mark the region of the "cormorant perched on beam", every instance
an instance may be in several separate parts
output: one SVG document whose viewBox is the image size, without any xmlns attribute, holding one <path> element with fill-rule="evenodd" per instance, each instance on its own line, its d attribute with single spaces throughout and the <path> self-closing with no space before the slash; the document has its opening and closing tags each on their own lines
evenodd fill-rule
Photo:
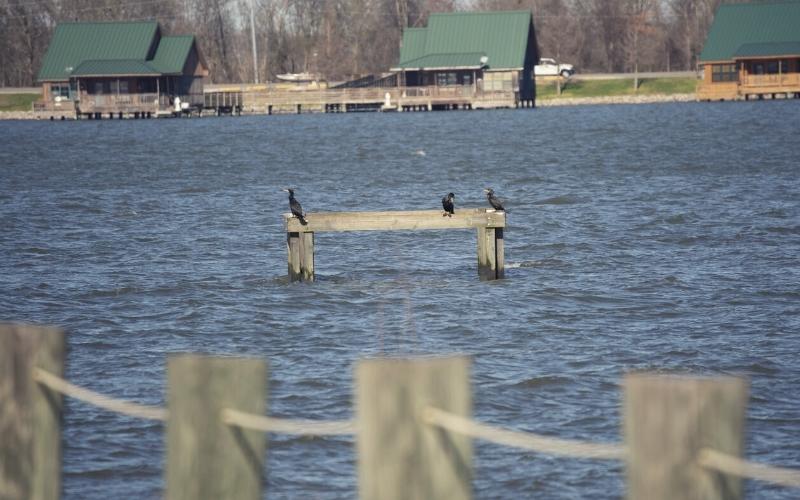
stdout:
<svg viewBox="0 0 800 500">
<path fill-rule="evenodd" d="M 455 195 L 452 192 L 442 198 L 442 204 L 444 211 L 443 216 L 447 216 L 451 217 L 454 213 L 454 199 Z"/>
<path fill-rule="evenodd" d="M 501 211 L 505 211 L 505 210 L 499 199 L 495 197 L 493 189 L 487 187 L 484 191 L 486 192 L 487 199 L 490 205 L 496 210 Z"/>
<path fill-rule="evenodd" d="M 295 199 L 294 194 L 294 190 L 290 188 L 287 188 L 282 190 L 289 193 L 289 205 L 291 213 L 300 220 L 301 225 L 306 225 L 307 223 L 301 204 Z"/>
</svg>

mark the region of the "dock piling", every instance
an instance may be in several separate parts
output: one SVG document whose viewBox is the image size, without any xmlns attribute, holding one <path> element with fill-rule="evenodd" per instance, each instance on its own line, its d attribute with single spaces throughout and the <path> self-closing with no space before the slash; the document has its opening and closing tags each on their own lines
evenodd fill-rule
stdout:
<svg viewBox="0 0 800 500">
<path fill-rule="evenodd" d="M 288 272 L 290 281 L 314 281 L 314 232 L 287 232 Z"/>
</svg>

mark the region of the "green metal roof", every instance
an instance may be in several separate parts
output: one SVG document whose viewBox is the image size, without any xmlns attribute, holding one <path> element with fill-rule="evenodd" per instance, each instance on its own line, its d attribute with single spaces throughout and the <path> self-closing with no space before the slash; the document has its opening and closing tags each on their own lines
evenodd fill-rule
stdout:
<svg viewBox="0 0 800 500">
<path fill-rule="evenodd" d="M 89 60 L 83 62 L 71 72 L 71 77 L 110 76 L 160 76 L 161 72 L 155 69 L 145 61 L 137 60 Z"/>
<path fill-rule="evenodd" d="M 745 44 L 739 47 L 734 56 L 735 58 L 762 57 L 795 56 L 800 55 L 800 41 L 796 42 L 786 42 L 764 43 Z"/>
<path fill-rule="evenodd" d="M 782 44 L 800 42 L 800 1 L 785 1 L 720 5 L 717 11 L 703 50 L 700 56 L 700 61 L 732 61 L 743 45 L 761 45 L 761 53 L 752 54 L 756 56 L 780 55 L 768 52 L 769 47 L 763 44 L 770 44 L 772 49 L 784 50 Z"/>
<path fill-rule="evenodd" d="M 127 60 L 146 60 L 158 30 L 158 24 L 154 20 L 145 22 L 80 22 L 60 23 L 56 28 L 52 39 L 44 58 L 38 77 L 40 81 L 54 80 L 59 81 L 67 80 L 73 70 L 86 60 L 112 60 L 116 59 Z"/>
<path fill-rule="evenodd" d="M 427 28 L 407 28 L 403 33 L 400 60 L 400 65 L 402 66 L 404 62 L 420 58 L 425 55 L 425 45 L 427 30 Z"/>
<path fill-rule="evenodd" d="M 182 74 L 185 63 L 194 43 L 194 35 L 184 35 L 182 36 L 165 36 L 161 38 L 154 59 L 148 62 L 163 74 Z"/>
<path fill-rule="evenodd" d="M 450 68 L 448 69 L 460 68 L 469 69 L 482 67 L 481 58 L 485 56 L 485 53 L 465 53 L 461 54 L 431 54 L 399 64 L 397 68 L 393 68 L 394 70 L 401 69 L 411 69 Z"/>
<path fill-rule="evenodd" d="M 401 67 L 411 61 L 426 56 L 464 54 L 485 54 L 488 58 L 488 66 L 492 69 L 515 69 L 524 67 L 527 50 L 535 51 L 537 47 L 528 47 L 529 33 L 532 28 L 532 16 L 530 11 L 469 12 L 444 13 L 432 14 L 429 18 L 427 28 L 408 29 L 404 34 L 400 57 Z M 443 62 L 450 63 L 446 58 L 441 58 Z M 424 42 L 424 50 L 419 49 Z"/>
</svg>

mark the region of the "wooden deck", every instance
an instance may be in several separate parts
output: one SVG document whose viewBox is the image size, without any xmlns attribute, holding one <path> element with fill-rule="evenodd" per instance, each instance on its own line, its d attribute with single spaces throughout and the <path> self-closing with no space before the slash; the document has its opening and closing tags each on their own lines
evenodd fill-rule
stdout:
<svg viewBox="0 0 800 500">
<path fill-rule="evenodd" d="M 698 84 L 697 93 L 697 100 L 704 101 L 739 100 L 773 98 L 781 97 L 786 98 L 795 98 L 800 97 L 800 73 L 771 74 L 761 75 L 751 75 L 740 71 L 739 82 L 711 82 L 708 76 Z"/>
<path fill-rule="evenodd" d="M 44 115 L 49 114 L 53 116 L 68 116 L 76 118 L 107 118 L 172 116 L 176 114 L 187 114 L 201 110 L 203 106 L 202 95 L 193 95 L 179 96 L 181 102 L 189 104 L 189 108 L 177 113 L 169 96 L 157 93 L 111 94 L 88 94 L 82 91 L 78 100 L 48 101 L 38 101 L 33 104 L 33 111 Z"/>
<path fill-rule="evenodd" d="M 484 91 L 471 86 L 445 87 L 407 87 L 289 90 L 265 86 L 242 85 L 238 86 L 221 86 L 205 92 L 205 107 L 220 112 L 236 112 L 273 114 L 286 113 L 376 111 L 428 111 L 436 109 L 466 109 L 511 108 L 519 107 L 518 93 L 514 91 Z"/>
</svg>

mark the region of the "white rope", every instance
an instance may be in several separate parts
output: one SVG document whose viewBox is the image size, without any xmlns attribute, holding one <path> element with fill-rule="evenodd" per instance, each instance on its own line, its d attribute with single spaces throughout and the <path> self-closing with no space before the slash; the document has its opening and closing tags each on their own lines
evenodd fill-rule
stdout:
<svg viewBox="0 0 800 500">
<path fill-rule="evenodd" d="M 337 421 L 292 420 L 256 415 L 227 408 L 222 410 L 222 419 L 224 423 L 247 429 L 266 432 L 312 436 L 337 435 L 355 435 L 355 423 L 351 420 Z"/>
<path fill-rule="evenodd" d="M 800 488 L 800 470 L 776 467 L 749 461 L 711 449 L 705 448 L 698 453 L 698 461 L 701 466 L 719 471 L 728 474 L 794 488 Z"/>
<path fill-rule="evenodd" d="M 601 444 L 555 438 L 526 432 L 514 431 L 493 427 L 458 415 L 434 408 L 428 407 L 423 414 L 423 419 L 428 423 L 457 433 L 503 445 L 535 451 L 548 454 L 597 459 L 624 459 L 626 455 L 626 447 L 615 444 Z"/>
<path fill-rule="evenodd" d="M 108 397 L 84 388 L 78 387 L 55 375 L 42 369 L 36 368 L 33 375 L 34 380 L 52 390 L 73 398 L 110 411 L 142 419 L 165 421 L 168 414 L 167 410 L 157 407 L 142 405 Z"/>
</svg>

